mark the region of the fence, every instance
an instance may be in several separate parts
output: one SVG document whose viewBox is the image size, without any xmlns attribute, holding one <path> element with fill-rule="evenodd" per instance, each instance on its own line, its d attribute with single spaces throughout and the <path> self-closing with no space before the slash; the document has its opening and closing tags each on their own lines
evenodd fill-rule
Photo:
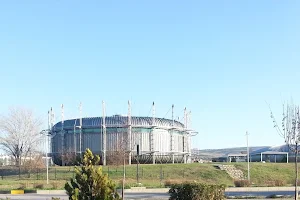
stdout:
<svg viewBox="0 0 300 200">
<path fill-rule="evenodd" d="M 190 175 L 185 168 L 179 167 L 185 165 L 176 164 L 176 167 L 171 165 L 140 165 L 138 170 L 136 165 L 126 166 L 126 184 L 135 184 L 138 182 L 144 185 L 153 185 L 157 186 L 159 185 L 163 185 L 166 180 L 179 180 L 191 179 Z M 27 168 L 21 167 L 21 168 L 10 166 L 11 167 L 5 166 L 0 167 L 0 176 L 2 180 L 22 180 L 33 181 L 46 180 L 47 174 L 46 168 Z M 66 181 L 75 176 L 74 167 L 72 166 L 66 166 L 62 167 L 56 166 L 54 167 L 50 166 L 48 173 L 48 177 L 50 181 Z M 103 166 L 102 169 L 103 173 L 108 174 L 108 176 L 118 184 L 119 184 L 123 177 L 123 166 Z"/>
</svg>

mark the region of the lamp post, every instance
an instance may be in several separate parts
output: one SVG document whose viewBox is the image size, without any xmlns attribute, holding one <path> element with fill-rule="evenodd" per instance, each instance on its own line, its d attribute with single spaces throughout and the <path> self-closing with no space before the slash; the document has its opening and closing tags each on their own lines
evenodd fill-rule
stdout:
<svg viewBox="0 0 300 200">
<path fill-rule="evenodd" d="M 126 172 L 126 158 L 127 154 L 128 154 L 132 151 L 124 151 L 123 156 L 123 173 L 122 188 L 122 200 L 126 199 L 125 198 L 124 189 L 125 191 L 125 186 Z"/>
<path fill-rule="evenodd" d="M 80 148 L 79 146 L 80 156 L 81 154 L 81 150 L 82 152 L 81 145 L 81 132 L 82 126 L 76 126 L 77 119 L 75 119 L 74 126 L 74 151 L 77 156 L 77 141 L 76 132 L 76 128 L 80 128 L 80 139 L 79 144 Z"/>
<path fill-rule="evenodd" d="M 75 157 L 77 157 L 77 147 L 76 142 L 77 144 L 76 137 L 76 124 L 77 118 L 74 123 L 74 139 L 73 137 L 74 141 L 74 149 Z"/>
<path fill-rule="evenodd" d="M 126 153 L 124 153 L 123 158 L 123 173 L 122 188 L 122 200 L 124 200 L 125 197 L 124 196 L 125 182 L 126 173 L 125 170 L 126 160 L 125 162 Z"/>
<path fill-rule="evenodd" d="M 49 166 L 48 153 L 49 141 L 49 137 L 51 134 L 50 130 L 48 129 L 44 130 L 43 130 L 39 133 L 45 136 L 46 138 L 46 143 L 45 141 L 46 145 L 46 174 L 47 184 L 49 184 Z"/>
<path fill-rule="evenodd" d="M 82 150 L 82 135 L 81 137 L 82 131 L 82 126 L 76 126 L 77 129 L 78 127 L 80 131 L 79 142 L 79 150 L 80 158 L 81 160 Z"/>
<path fill-rule="evenodd" d="M 250 184 L 250 160 L 249 149 L 248 140 L 248 136 L 249 134 L 247 130 L 246 134 L 247 146 L 247 158 L 248 172 L 248 177 L 247 177 Z"/>
<path fill-rule="evenodd" d="M 137 178 L 136 176 L 137 180 L 137 184 L 139 184 L 139 154 L 140 156 L 139 144 L 137 144 L 137 153 L 136 157 L 137 163 L 137 173 L 136 171 L 137 175 L 136 173 Z"/>
</svg>

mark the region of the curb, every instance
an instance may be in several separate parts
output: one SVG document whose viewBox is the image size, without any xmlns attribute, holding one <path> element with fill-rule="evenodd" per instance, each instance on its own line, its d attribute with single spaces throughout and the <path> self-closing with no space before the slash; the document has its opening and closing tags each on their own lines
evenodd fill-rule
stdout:
<svg viewBox="0 0 300 200">
<path fill-rule="evenodd" d="M 38 191 L 36 190 L 19 190 L 15 189 L 17 190 L 0 190 L 0 194 L 17 194 L 14 192 L 19 191 L 23 191 L 24 193 L 23 194 L 35 193 Z"/>
<path fill-rule="evenodd" d="M 67 194 L 65 190 L 38 190 L 37 189 L 36 194 L 43 194 L 41 195 L 46 194 L 61 195 L 66 195 Z"/>
<path fill-rule="evenodd" d="M 19 194 L 24 194 L 24 190 L 11 190 L 11 194 L 16 194 L 21 195 Z"/>
<path fill-rule="evenodd" d="M 227 188 L 226 187 L 225 192 L 252 192 L 269 191 L 267 192 L 276 191 L 294 191 L 295 189 L 295 187 L 230 187 L 232 188 Z M 300 189 L 300 187 L 297 188 Z"/>
<path fill-rule="evenodd" d="M 294 191 L 295 187 L 231 187 L 225 189 L 225 192 L 256 192 L 267 191 L 269 192 L 274 191 Z M 26 194 L 30 193 L 43 194 L 51 194 L 62 195 L 66 195 L 66 191 L 64 190 L 2 190 L 1 192 L 0 190 L 0 194 Z M 130 189 L 125 189 L 124 192 L 129 193 L 168 193 L 168 192 L 170 188 L 155 188 L 137 187 L 133 187 Z M 122 189 L 117 189 L 118 192 L 121 193 Z M 300 185 L 299 187 L 299 192 L 300 190 Z"/>
</svg>

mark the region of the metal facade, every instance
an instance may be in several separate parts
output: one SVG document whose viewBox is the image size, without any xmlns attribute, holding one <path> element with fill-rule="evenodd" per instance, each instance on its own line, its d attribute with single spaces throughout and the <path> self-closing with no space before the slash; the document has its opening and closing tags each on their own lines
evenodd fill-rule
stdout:
<svg viewBox="0 0 300 200">
<path fill-rule="evenodd" d="M 162 118 L 142 117 L 131 117 L 130 125 L 131 133 L 130 145 L 126 145 L 126 150 L 131 152 L 132 156 L 131 158 L 132 162 L 135 162 L 136 149 L 138 143 L 140 150 L 140 163 L 156 163 L 189 162 L 191 151 L 191 141 L 189 132 L 185 128 L 183 124 L 177 121 Z M 103 141 L 103 117 L 86 118 L 82 118 L 82 126 L 80 126 L 80 119 L 75 119 L 67 120 L 63 123 L 59 122 L 52 127 L 52 143 L 51 152 L 54 157 L 58 157 L 62 152 L 67 150 L 80 153 L 80 149 L 83 153 L 87 147 L 97 154 L 103 155 L 103 144 L 106 144 L 105 151 L 110 152 L 120 151 L 124 142 L 128 136 L 128 116 L 118 116 L 105 117 L 106 142 Z M 53 160 L 58 164 L 59 164 L 58 158 Z M 81 143 L 80 140 L 80 131 L 81 133 Z"/>
</svg>

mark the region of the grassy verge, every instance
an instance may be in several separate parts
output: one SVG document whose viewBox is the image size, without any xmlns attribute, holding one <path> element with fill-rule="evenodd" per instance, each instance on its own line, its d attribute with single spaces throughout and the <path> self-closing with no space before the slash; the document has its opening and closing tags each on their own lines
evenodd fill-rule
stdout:
<svg viewBox="0 0 300 200">
<path fill-rule="evenodd" d="M 295 172 L 295 168 L 293 163 L 250 163 L 250 171 L 251 183 L 258 186 L 292 186 L 294 183 Z M 240 169 L 245 173 L 243 174 L 247 174 L 247 163 L 236 163 L 235 166 Z"/>
<path fill-rule="evenodd" d="M 228 186 L 234 186 L 233 181 L 226 172 L 215 168 L 216 163 L 208 163 L 204 164 L 196 163 L 192 164 L 172 164 L 150 165 L 140 165 L 139 170 L 139 181 L 143 186 L 151 188 L 166 187 L 164 186 L 173 183 L 178 183 L 188 181 L 212 184 L 224 184 Z M 74 176 L 73 167 L 51 167 L 49 171 L 49 184 L 46 186 L 46 171 L 45 169 L 32 172 L 31 175 L 22 171 L 21 175 L 21 179 L 19 179 L 18 171 L 10 170 L 0 167 L 0 190 L 24 188 L 31 189 L 62 189 L 66 181 Z M 294 164 L 290 163 L 251 163 L 250 168 L 251 182 L 256 186 L 289 186 L 293 185 L 294 173 Z M 103 172 L 108 174 L 111 179 L 116 182 L 117 186 L 121 188 L 121 182 L 123 175 L 123 170 L 122 166 L 103 166 Z M 126 166 L 126 188 L 133 186 L 137 186 L 136 174 L 137 168 L 135 164 L 130 166 Z M 233 164 L 247 175 L 247 163 L 230 163 Z M 231 164 L 229 163 L 221 163 L 224 164 Z"/>
</svg>

